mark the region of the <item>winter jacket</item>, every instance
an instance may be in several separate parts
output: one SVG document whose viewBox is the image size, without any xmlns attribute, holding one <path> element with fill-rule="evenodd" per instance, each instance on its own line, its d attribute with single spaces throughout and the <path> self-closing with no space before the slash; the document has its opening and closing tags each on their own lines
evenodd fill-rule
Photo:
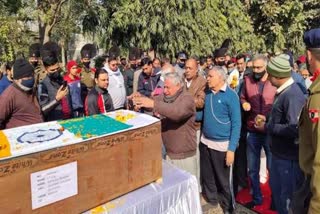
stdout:
<svg viewBox="0 0 320 214">
<path fill-rule="evenodd" d="M 89 91 L 91 92 L 89 92 L 85 102 L 85 113 L 87 116 L 90 115 L 99 114 L 109 112 L 114 110 L 113 103 L 110 95 L 107 90 L 103 90 L 101 89 L 97 86 L 94 87 L 94 88 Z"/>
<path fill-rule="evenodd" d="M 138 84 L 138 92 L 145 96 L 150 97 L 152 92 L 155 90 L 153 89 L 155 89 L 160 77 L 160 75 L 156 75 L 156 72 L 153 72 L 151 75 L 151 76 L 146 75 L 144 72 L 142 72 L 139 77 Z"/>
<path fill-rule="evenodd" d="M 270 135 L 271 150 L 272 154 L 277 157 L 282 159 L 291 160 L 298 160 L 298 152 L 299 148 L 298 143 L 298 118 L 302 109 L 306 99 L 300 87 L 297 83 L 293 83 L 285 88 L 285 89 L 276 95 L 274 103 L 266 127 L 269 137 Z"/>
<path fill-rule="evenodd" d="M 34 124 L 43 122 L 43 119 L 39 103 L 36 96 L 34 96 L 30 93 L 28 93 L 19 88 L 14 82 L 6 89 L 0 97 L 0 129 L 4 129 L 13 128 L 21 126 Z"/>
<path fill-rule="evenodd" d="M 38 89 L 38 93 L 40 105 L 45 119 L 45 121 L 52 121 L 72 118 L 72 103 L 70 93 L 69 93 L 59 101 L 56 100 L 56 96 L 57 92 L 63 83 L 62 76 L 60 80 L 54 81 L 52 81 L 47 75 L 44 80 L 39 84 Z"/>
<path fill-rule="evenodd" d="M 81 95 L 82 95 L 81 88 L 81 83 L 80 78 L 71 79 L 69 76 L 70 75 L 65 75 L 64 78 L 64 80 L 68 82 L 69 90 L 71 91 L 69 91 L 71 98 L 72 102 L 72 106 L 73 110 L 82 109 L 83 107 L 83 103 Z"/>
<path fill-rule="evenodd" d="M 267 116 L 271 110 L 274 99 L 276 92 L 276 87 L 272 86 L 270 81 L 266 80 L 265 82 L 259 81 L 255 81 L 251 75 L 245 76 L 240 97 L 241 104 L 247 102 L 251 104 L 251 109 L 247 114 L 247 120 L 246 122 L 247 126 L 247 130 L 251 132 L 261 132 L 254 127 L 255 121 L 255 117 L 259 114 Z M 262 87 L 261 93 L 259 87 Z"/>
<path fill-rule="evenodd" d="M 183 91 L 173 102 L 169 103 L 164 101 L 164 95 L 160 95 L 155 98 L 154 111 L 160 114 L 164 118 L 161 120 L 162 132 L 162 139 L 166 149 L 168 156 L 172 159 L 184 159 L 195 155 L 197 146 L 196 141 L 196 131 L 194 123 L 195 119 L 195 105 L 193 97 L 187 92 Z"/>
</svg>

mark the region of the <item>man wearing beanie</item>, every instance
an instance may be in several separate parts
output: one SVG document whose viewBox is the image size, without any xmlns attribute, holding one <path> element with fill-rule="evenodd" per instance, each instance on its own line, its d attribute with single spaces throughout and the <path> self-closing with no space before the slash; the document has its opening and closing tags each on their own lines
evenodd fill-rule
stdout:
<svg viewBox="0 0 320 214">
<path fill-rule="evenodd" d="M 272 191 L 273 200 L 275 207 L 279 214 L 287 214 L 289 211 L 290 203 L 292 200 L 293 193 L 299 188 L 303 181 L 303 174 L 299 167 L 298 156 L 299 149 L 298 140 L 298 118 L 305 101 L 305 96 L 299 85 L 295 82 L 291 76 L 291 68 L 288 55 L 283 54 L 271 59 L 267 66 L 267 70 L 271 84 L 277 88 L 275 99 L 272 108 L 271 113 L 268 118 L 267 122 L 265 125 L 266 120 L 264 116 L 258 115 L 256 118 L 260 127 L 266 129 L 270 141 L 272 156 L 272 162 L 270 174 L 270 183 Z"/>
<path fill-rule="evenodd" d="M 0 129 L 6 129 L 11 128 L 43 122 L 40 106 L 36 96 L 33 93 L 34 81 L 35 83 L 34 74 L 34 68 L 29 62 L 24 59 L 17 59 L 13 66 L 13 83 L 1 94 L 0 99 Z"/>
</svg>

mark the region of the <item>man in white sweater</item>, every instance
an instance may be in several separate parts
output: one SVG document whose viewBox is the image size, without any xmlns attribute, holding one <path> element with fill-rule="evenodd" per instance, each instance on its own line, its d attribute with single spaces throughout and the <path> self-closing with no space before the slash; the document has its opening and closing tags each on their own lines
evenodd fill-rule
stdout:
<svg viewBox="0 0 320 214">
<path fill-rule="evenodd" d="M 126 99 L 126 90 L 123 76 L 120 71 L 118 67 L 118 61 L 116 57 L 110 57 L 108 60 L 108 64 L 105 65 L 104 69 L 108 72 L 109 78 L 109 82 L 108 91 L 112 99 L 114 107 L 115 110 L 119 109 L 123 109 L 125 107 Z"/>
</svg>

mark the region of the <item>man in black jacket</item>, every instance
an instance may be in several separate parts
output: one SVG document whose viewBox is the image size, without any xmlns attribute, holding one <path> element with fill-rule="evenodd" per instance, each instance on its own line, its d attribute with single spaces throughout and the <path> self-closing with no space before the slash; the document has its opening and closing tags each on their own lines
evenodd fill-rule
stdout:
<svg viewBox="0 0 320 214">
<path fill-rule="evenodd" d="M 68 92 L 68 86 L 64 84 L 63 78 L 60 73 L 60 68 L 59 63 L 57 58 L 53 56 L 47 56 L 43 58 L 43 63 L 45 67 L 46 73 L 47 74 L 43 81 L 39 85 L 38 92 L 39 100 L 43 114 L 45 118 L 45 121 L 51 121 L 72 118 L 72 104 L 70 95 Z"/>
<path fill-rule="evenodd" d="M 86 115 L 91 115 L 109 112 L 114 110 L 112 99 L 107 89 L 109 85 L 109 78 L 108 73 L 105 69 L 100 69 L 96 71 L 95 76 L 95 81 L 96 85 L 95 86 L 89 93 L 86 100 L 85 105 L 85 109 Z"/>
</svg>

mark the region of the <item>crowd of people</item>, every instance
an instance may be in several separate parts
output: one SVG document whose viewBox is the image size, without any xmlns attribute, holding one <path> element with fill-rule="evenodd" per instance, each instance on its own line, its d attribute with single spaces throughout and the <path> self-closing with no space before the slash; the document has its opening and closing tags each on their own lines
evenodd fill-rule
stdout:
<svg viewBox="0 0 320 214">
<path fill-rule="evenodd" d="M 202 198 L 215 208 L 221 208 L 224 213 L 235 213 L 235 195 L 243 188 L 251 188 L 252 200 L 246 204 L 249 209 L 264 203 L 260 188 L 261 154 L 263 150 L 266 157 L 267 176 L 272 190 L 272 208 L 281 214 L 294 213 L 320 213 L 320 155 L 319 143 L 320 77 L 320 28 L 305 32 L 306 53 L 295 60 L 290 50 L 272 55 L 258 53 L 253 56 L 243 53 L 234 56 L 228 55 L 228 48 L 224 46 L 214 51 L 213 55 L 202 57 L 189 57 L 185 51 L 178 52 L 174 64 L 167 58 L 151 58 L 145 55 L 141 56 L 134 51 L 127 57 L 119 57 L 118 50 L 99 57 L 101 63 L 96 63 L 96 67 L 91 67 L 93 54 L 90 48 L 81 50 L 80 63 L 72 60 L 67 63 L 65 71 L 62 71 L 58 56 L 53 50 L 46 50 L 41 56 L 40 49 L 35 48 L 31 49 L 29 59 L 20 58 L 5 64 L 0 81 L 0 130 L 38 123 L 99 114 L 121 109 L 128 109 L 151 115 L 161 119 L 163 148 L 161 157 L 196 176 L 198 180 Z"/>
</svg>

